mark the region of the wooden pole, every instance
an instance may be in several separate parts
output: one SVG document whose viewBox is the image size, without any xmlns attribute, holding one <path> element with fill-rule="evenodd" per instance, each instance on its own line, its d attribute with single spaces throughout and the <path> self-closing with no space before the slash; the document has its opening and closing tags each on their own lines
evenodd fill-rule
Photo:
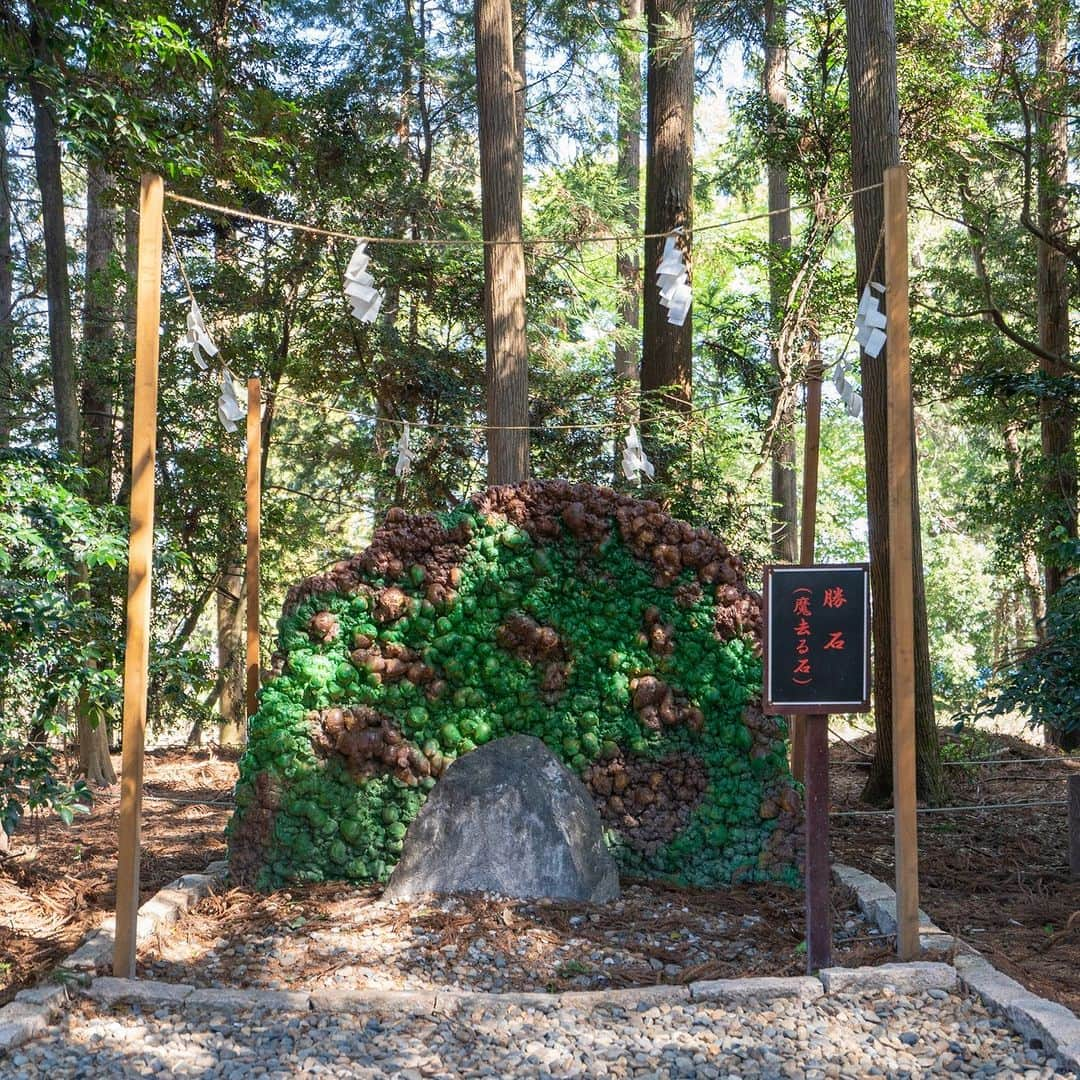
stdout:
<svg viewBox="0 0 1080 1080">
<path fill-rule="evenodd" d="M 1080 774 L 1068 778 L 1068 824 L 1070 871 L 1073 879 L 1080 881 Z"/>
<path fill-rule="evenodd" d="M 895 827 L 895 873 L 898 929 L 897 949 L 900 960 L 912 960 L 919 954 L 918 904 L 919 898 L 916 792 L 913 522 L 913 483 L 914 449 L 910 354 L 907 213 L 908 179 L 907 166 L 890 167 L 884 175 L 887 336 L 888 537 L 890 579 L 893 776 Z"/>
<path fill-rule="evenodd" d="M 136 338 L 132 443 L 132 467 L 126 643 L 123 692 L 122 769 L 116 889 L 116 923 L 113 963 L 114 976 L 133 977 L 135 972 L 141 843 L 141 808 L 149 659 L 154 508 L 162 237 L 164 183 L 159 175 L 144 174 L 141 183 L 136 312 Z"/>
<path fill-rule="evenodd" d="M 257 698 L 260 685 L 260 652 L 259 619 L 261 492 L 261 383 L 259 377 L 248 378 L 246 492 L 246 604 L 247 626 L 246 659 L 246 713 L 249 718 L 257 711 Z"/>
<path fill-rule="evenodd" d="M 829 797 L 828 718 L 824 713 L 793 717 L 793 773 L 805 786 L 804 798 L 806 831 L 805 898 L 807 933 L 807 966 L 810 973 L 831 966 L 831 921 L 828 813 Z M 805 436 L 800 561 L 803 566 L 813 565 L 815 546 L 822 383 L 822 370 L 819 358 L 815 358 L 807 373 L 806 386 Z"/>
</svg>

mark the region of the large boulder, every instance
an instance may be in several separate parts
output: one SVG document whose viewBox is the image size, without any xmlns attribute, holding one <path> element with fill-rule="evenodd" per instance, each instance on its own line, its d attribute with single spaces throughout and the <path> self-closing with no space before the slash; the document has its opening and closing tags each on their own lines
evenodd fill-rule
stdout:
<svg viewBox="0 0 1080 1080">
<path fill-rule="evenodd" d="M 603 825 L 587 789 L 538 738 L 519 735 L 497 739 L 453 762 L 408 829 L 402 853 L 385 892 L 386 899 L 404 899 L 434 894 L 485 893 L 528 899 L 544 897 L 603 903 L 619 895 L 618 870 L 603 841 Z"/>
</svg>

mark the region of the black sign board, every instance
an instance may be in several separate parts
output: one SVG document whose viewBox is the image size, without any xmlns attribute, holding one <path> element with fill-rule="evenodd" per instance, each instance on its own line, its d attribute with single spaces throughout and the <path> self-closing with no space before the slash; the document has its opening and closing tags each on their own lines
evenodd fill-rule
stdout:
<svg viewBox="0 0 1080 1080">
<path fill-rule="evenodd" d="M 764 587 L 764 705 L 767 712 L 776 714 L 854 713 L 870 710 L 870 649 L 869 568 L 866 563 L 810 566 L 772 566 L 765 568 Z"/>
</svg>

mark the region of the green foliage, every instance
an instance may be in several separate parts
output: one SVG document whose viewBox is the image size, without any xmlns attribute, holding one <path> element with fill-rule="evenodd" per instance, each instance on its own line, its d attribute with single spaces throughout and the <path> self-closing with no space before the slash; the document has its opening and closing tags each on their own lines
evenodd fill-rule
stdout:
<svg viewBox="0 0 1080 1080">
<path fill-rule="evenodd" d="M 709 785 L 685 827 L 650 856 L 630 848 L 613 832 L 607 838 L 624 870 L 707 886 L 742 880 L 796 879 L 793 865 L 770 862 L 764 848 L 778 821 L 762 804 L 790 781 L 781 731 L 763 748 L 747 725 L 746 708 L 760 693 L 761 661 L 743 638 L 724 642 L 713 631 L 712 600 L 703 597 L 683 606 L 674 602 L 673 588 L 657 588 L 652 570 L 631 554 L 615 529 L 593 554 L 568 535 L 540 545 L 516 526 L 480 515 L 469 504 L 441 518 L 448 528 L 466 520 L 472 532 L 453 602 L 435 608 L 426 598 L 420 566 L 397 585 L 409 596 L 407 614 L 387 626 L 375 622 L 369 595 L 312 595 L 280 624 L 280 648 L 288 660 L 284 673 L 265 687 L 240 766 L 236 814 L 229 826 L 234 856 L 263 783 L 280 792 L 258 882 L 266 887 L 292 880 L 385 880 L 397 859 L 406 828 L 436 780 L 425 776 L 416 787 L 388 774 L 357 782 L 336 753 L 324 759 L 312 747 L 312 725 L 326 708 L 369 706 L 388 718 L 435 769 L 495 737 L 518 732 L 536 735 L 577 772 L 616 755 L 653 762 L 683 752 L 702 760 Z M 522 613 L 555 630 L 569 659 L 566 685 L 553 704 L 544 699 L 539 668 L 505 649 L 497 639 L 499 627 L 512 613 Z M 446 686 L 435 698 L 408 680 L 388 683 L 349 656 L 354 637 L 413 648 Z M 644 725 L 632 705 L 631 679 L 653 672 L 705 715 L 699 734 L 683 724 L 654 730 Z M 651 605 L 674 630 L 675 653 L 657 657 L 642 632 L 644 610 Z M 313 614 L 332 611 L 340 630 L 329 644 L 314 643 L 307 630 Z M 691 581 L 686 570 L 677 584 Z"/>
<path fill-rule="evenodd" d="M 1080 576 L 1074 576 L 1048 601 L 1046 620 L 1046 641 L 1031 648 L 1003 674 L 1000 690 L 982 706 L 993 715 L 1019 712 L 1027 715 L 1034 725 L 1042 725 L 1063 735 L 1073 735 L 1080 730 Z"/>
<path fill-rule="evenodd" d="M 62 784 L 46 740 L 49 736 L 66 734 L 76 700 L 100 718 L 111 708 L 118 695 L 118 673 L 97 663 L 107 648 L 108 630 L 90 601 L 82 568 L 116 565 L 125 555 L 124 541 L 112 514 L 92 507 L 80 493 L 84 477 L 78 470 L 34 452 L 0 450 L 0 649 L 0 789 L 4 829 L 11 833 L 26 807 L 53 806 L 66 821 L 88 796 L 84 787 Z"/>
</svg>

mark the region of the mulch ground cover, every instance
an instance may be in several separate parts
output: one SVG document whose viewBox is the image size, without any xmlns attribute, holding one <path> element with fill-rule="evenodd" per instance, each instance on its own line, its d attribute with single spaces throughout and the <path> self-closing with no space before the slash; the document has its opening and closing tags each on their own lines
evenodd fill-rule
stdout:
<svg viewBox="0 0 1080 1080">
<path fill-rule="evenodd" d="M 563 904 L 524 904 L 478 898 L 423 905 L 383 905 L 375 890 L 336 885 L 304 886 L 262 895 L 235 888 L 207 899 L 174 931 L 147 944 L 140 956 L 141 974 L 221 985 L 322 987 L 458 985 L 492 989 L 571 989 L 803 971 L 802 895 L 780 888 L 758 887 L 713 893 L 628 882 L 618 911 Z M 1053 806 L 920 816 L 922 905 L 940 927 L 965 939 L 1034 991 L 1080 1011 L 1080 883 L 1069 881 L 1065 807 Z M 113 910 L 118 790 L 99 793 L 93 812 L 68 829 L 53 818 L 24 822 L 0 866 L 0 1003 L 43 977 Z M 170 880 L 222 856 L 236 763 L 218 753 L 169 750 L 147 756 L 141 882 L 144 899 Z M 978 751 L 994 764 L 950 768 L 954 805 L 1063 800 L 1066 775 L 1080 767 L 1075 760 L 1028 764 L 1018 759 L 1053 755 L 1053 751 L 1014 738 L 993 736 Z M 889 817 L 832 818 L 832 855 L 891 883 L 893 826 Z M 838 963 L 876 963 L 890 958 L 888 945 L 852 912 L 849 896 L 833 893 Z M 833 747 L 833 810 L 871 809 L 858 801 L 872 744 L 866 739 Z"/>
<path fill-rule="evenodd" d="M 140 952 L 140 975 L 196 985 L 305 989 L 431 989 L 441 987 L 488 991 L 554 991 L 628 987 L 719 978 L 805 974 L 803 897 L 791 889 L 767 886 L 743 887 L 724 892 L 674 888 L 644 882 L 624 883 L 621 899 L 603 906 L 555 901 L 525 902 L 480 896 L 424 902 L 383 903 L 376 890 L 327 885 L 282 890 L 264 896 L 239 888 L 201 902 L 176 929 L 148 943 Z M 850 895 L 838 889 L 833 894 L 835 962 L 854 965 L 891 959 L 882 937 L 861 919 Z"/>
<path fill-rule="evenodd" d="M 67 828 L 53 815 L 25 818 L 11 841 L 11 851 L 0 859 L 0 1005 L 11 999 L 15 992 L 44 978 L 57 962 L 79 945 L 82 937 L 114 912 L 119 791 L 119 787 L 96 792 L 92 811 Z M 225 856 L 223 830 L 231 812 L 232 789 L 236 774 L 235 757 L 222 752 L 165 750 L 146 754 L 140 883 L 143 901 L 179 875 L 201 869 L 211 860 Z M 119 774 L 119 756 L 114 757 L 114 766 Z"/>
<path fill-rule="evenodd" d="M 991 810 L 919 814 L 920 905 L 939 927 L 974 946 L 998 968 L 1040 995 L 1057 1001 L 1080 1015 L 1080 881 L 1070 879 L 1066 806 L 1006 807 Z M 1080 758 L 1032 762 L 1025 759 L 1060 756 L 1056 750 L 1003 734 L 980 738 L 970 749 L 956 747 L 952 757 L 992 761 L 988 764 L 947 767 L 951 788 L 950 806 L 1064 801 L 1068 776 L 1080 773 Z M 857 817 L 831 819 L 833 859 L 849 863 L 893 885 L 893 834 L 891 817 Z M 858 801 L 873 744 L 870 736 L 851 744 L 833 744 L 832 810 L 870 809 Z"/>
</svg>

